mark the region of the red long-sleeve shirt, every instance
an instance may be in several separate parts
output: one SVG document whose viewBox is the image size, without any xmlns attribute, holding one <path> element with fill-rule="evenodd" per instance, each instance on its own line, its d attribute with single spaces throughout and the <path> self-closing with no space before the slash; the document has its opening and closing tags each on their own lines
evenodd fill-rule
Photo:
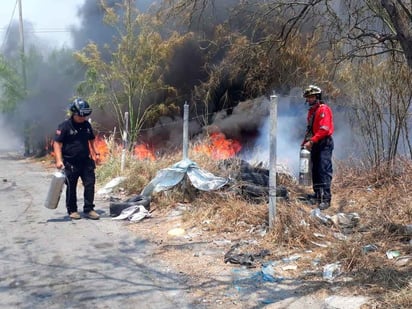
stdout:
<svg viewBox="0 0 412 309">
<path fill-rule="evenodd" d="M 328 105 L 321 102 L 318 102 L 309 108 L 307 118 L 308 124 L 309 126 L 312 120 L 312 116 L 314 116 L 312 127 L 312 132 L 313 134 L 310 140 L 315 143 L 328 136 L 332 135 L 334 131 L 333 114 L 331 109 Z"/>
</svg>

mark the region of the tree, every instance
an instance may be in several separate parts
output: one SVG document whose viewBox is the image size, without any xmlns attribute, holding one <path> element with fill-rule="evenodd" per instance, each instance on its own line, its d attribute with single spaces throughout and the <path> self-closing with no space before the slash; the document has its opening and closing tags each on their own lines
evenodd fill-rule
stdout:
<svg viewBox="0 0 412 309">
<path fill-rule="evenodd" d="M 399 153 L 405 154 L 412 158 L 412 148 L 410 142 L 410 124 L 409 117 L 412 101 L 412 73 L 406 64 L 386 59 L 377 64 L 371 58 L 360 65 L 358 70 L 350 72 L 351 77 L 345 84 L 345 90 L 351 96 L 346 104 L 350 109 L 350 113 L 354 128 L 360 140 L 361 149 L 365 150 L 370 165 L 376 167 L 383 167 L 394 162 Z"/>
<path fill-rule="evenodd" d="M 24 87 L 23 82 L 19 73 L 14 67 L 1 56 L 0 57 L 0 85 L 1 89 L 0 104 L 0 112 L 4 113 L 9 114 L 15 111 L 17 107 L 19 102 L 25 97 L 25 91 Z"/>
<path fill-rule="evenodd" d="M 392 36 L 388 36 L 388 38 L 394 41 L 398 41 L 405 55 L 408 64 L 411 69 L 412 67 L 412 16 L 411 5 L 410 1 L 404 1 L 382 0 L 381 3 L 387 12 L 391 22 L 393 26 L 393 30 Z"/>
<path fill-rule="evenodd" d="M 124 132 L 125 112 L 128 112 L 128 120 L 130 131 L 129 138 L 130 146 L 135 142 L 146 121 L 157 115 L 164 106 L 157 104 L 157 97 L 162 91 L 173 92 L 173 88 L 164 84 L 162 77 L 163 71 L 166 66 L 166 60 L 175 42 L 173 35 L 169 40 L 164 40 L 158 31 L 153 30 L 158 26 L 155 20 L 148 15 L 140 14 L 134 5 L 134 1 L 127 0 L 120 5 L 122 13 L 121 18 L 116 14 L 114 9 L 106 6 L 102 3 L 105 13 L 105 21 L 117 30 L 118 35 L 114 49 L 107 54 L 112 55 L 108 61 L 104 60 L 97 45 L 93 43 L 88 44 L 83 51 L 75 53 L 75 58 L 87 68 L 86 78 L 80 85 L 78 90 L 82 94 L 86 94 L 91 102 L 99 105 L 108 112 L 113 112 L 116 121 L 119 128 Z"/>
<path fill-rule="evenodd" d="M 250 29 L 255 33 L 261 34 L 256 30 L 273 20 L 283 20 L 281 26 L 273 29 L 273 33 L 265 36 L 264 40 L 281 41 L 285 44 L 292 35 L 298 32 L 302 33 L 309 33 L 314 29 L 324 28 L 331 44 L 338 44 L 344 50 L 339 50 L 340 59 L 357 58 L 362 58 L 384 53 L 393 52 L 402 53 L 405 57 L 409 67 L 412 68 L 412 14 L 410 1 L 394 0 L 320 0 L 298 1 L 280 0 L 260 1 L 256 0 L 243 2 L 237 1 L 225 1 L 226 5 L 231 5 L 231 16 L 228 16 L 228 20 L 233 20 L 236 14 L 243 17 L 242 22 L 237 24 L 243 31 Z M 163 10 L 168 16 L 179 15 L 183 20 L 191 25 L 201 22 L 203 16 L 209 11 L 218 8 L 220 3 L 213 0 L 195 0 L 191 1 L 179 0 L 169 0 L 164 2 Z"/>
</svg>

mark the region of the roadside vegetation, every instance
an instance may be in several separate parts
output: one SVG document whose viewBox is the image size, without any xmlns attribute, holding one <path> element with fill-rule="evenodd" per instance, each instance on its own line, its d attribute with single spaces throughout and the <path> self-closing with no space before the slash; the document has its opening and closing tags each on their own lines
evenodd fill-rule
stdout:
<svg viewBox="0 0 412 309">
<path fill-rule="evenodd" d="M 310 193 L 307 188 L 299 186 L 293 178 L 286 177 L 280 178 L 279 184 L 287 188 L 289 195 L 288 199 L 278 199 L 274 227 L 270 230 L 268 226 L 268 202 L 266 198 L 250 200 L 247 196 L 239 194 L 241 183 L 233 183 L 217 191 L 205 192 L 186 186 L 179 185 L 166 192 L 157 193 L 152 196 L 151 209 L 157 214 L 166 213 L 181 203 L 192 206 L 184 213 L 185 227 L 195 226 L 201 228 L 203 233 L 233 235 L 232 239 L 250 244 L 244 248 L 245 252 L 257 252 L 266 249 L 271 253 L 265 259 L 272 260 L 309 251 L 309 259 L 298 260 L 299 269 L 293 274 L 298 278 L 315 281 L 319 281 L 319 290 L 330 285 L 322 279 L 322 269 L 324 265 L 339 263 L 339 274 L 332 282 L 350 295 L 357 294 L 370 296 L 372 300 L 367 308 L 410 308 L 412 304 L 411 286 L 412 260 L 411 234 L 412 208 L 409 200 L 412 193 L 412 165 L 410 160 L 400 159 L 396 161 L 396 173 L 390 173 L 383 169 L 369 168 L 355 160 L 335 161 L 335 170 L 332 207 L 324 212 L 325 215 L 350 214 L 356 213 L 359 219 L 355 225 L 325 224 L 310 215 L 314 207 L 299 199 L 306 193 Z M 132 157 L 128 159 L 124 175 L 128 178 L 120 187 L 120 195 L 126 196 L 138 194 L 159 171 L 181 160 L 182 154 L 177 152 L 154 160 L 140 160 Z M 211 172 L 217 176 L 228 177 L 234 170 L 221 170 L 220 160 L 213 160 L 207 155 L 194 152 L 192 148 L 188 156 L 203 169 Z M 98 178 L 103 184 L 111 179 L 112 172 L 120 166 L 119 156 L 98 167 Z M 390 258 L 391 251 L 398 255 L 394 258 Z M 319 267 L 313 267 L 315 260 Z"/>
</svg>

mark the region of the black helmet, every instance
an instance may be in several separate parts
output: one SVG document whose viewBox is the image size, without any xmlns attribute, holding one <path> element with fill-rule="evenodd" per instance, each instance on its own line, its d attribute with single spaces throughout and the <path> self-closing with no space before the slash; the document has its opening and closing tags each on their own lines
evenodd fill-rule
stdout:
<svg viewBox="0 0 412 309">
<path fill-rule="evenodd" d="M 87 101 L 86 101 L 81 98 L 76 98 L 71 104 L 69 110 L 74 114 L 76 114 L 83 117 L 88 116 L 92 113 L 92 110 L 89 105 Z"/>
<path fill-rule="evenodd" d="M 312 95 L 316 95 L 316 96 L 320 101 L 322 92 L 321 89 L 317 86 L 313 85 L 309 85 L 304 91 L 303 93 L 303 97 L 305 97 L 305 98 Z"/>
</svg>

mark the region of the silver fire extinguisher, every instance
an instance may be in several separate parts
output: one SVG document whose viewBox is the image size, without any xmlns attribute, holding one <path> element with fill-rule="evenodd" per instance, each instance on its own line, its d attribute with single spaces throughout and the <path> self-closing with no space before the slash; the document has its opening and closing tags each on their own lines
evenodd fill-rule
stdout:
<svg viewBox="0 0 412 309">
<path fill-rule="evenodd" d="M 45 203 L 45 207 L 51 209 L 56 209 L 58 205 L 61 195 L 65 181 L 66 176 L 65 175 L 64 170 L 57 170 L 53 175 Z"/>
<path fill-rule="evenodd" d="M 302 148 L 300 152 L 299 169 L 299 183 L 300 185 L 309 186 L 311 185 L 311 170 L 310 166 L 311 164 L 310 155 L 310 151 L 304 148 Z"/>
</svg>

